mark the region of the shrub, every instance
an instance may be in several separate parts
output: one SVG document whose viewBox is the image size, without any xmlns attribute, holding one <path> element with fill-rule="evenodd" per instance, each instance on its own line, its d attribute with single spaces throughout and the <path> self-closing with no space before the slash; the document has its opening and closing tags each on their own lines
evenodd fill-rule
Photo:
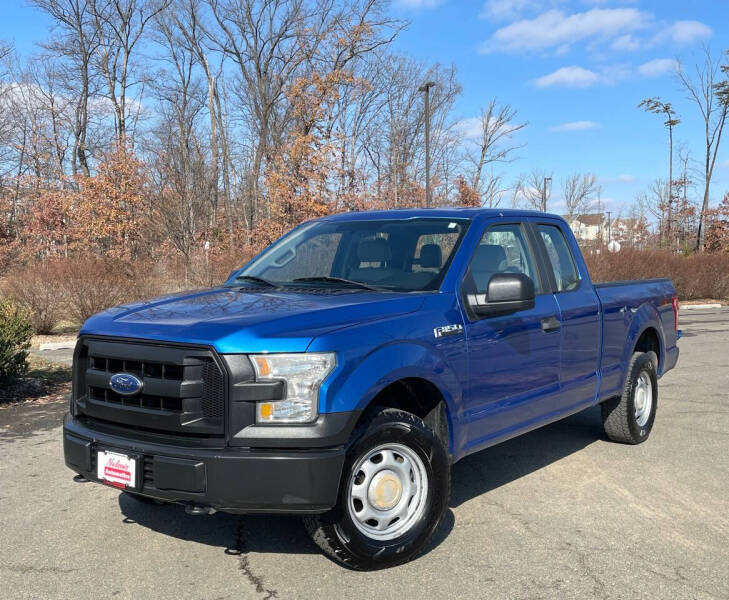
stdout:
<svg viewBox="0 0 729 600">
<path fill-rule="evenodd" d="M 211 254 L 206 262 L 204 256 L 195 257 L 191 262 L 188 271 L 188 278 L 192 287 L 210 287 L 222 284 L 234 270 L 238 269 L 244 265 L 255 253 L 250 249 L 246 248 L 238 251 L 228 251 L 221 253 Z"/>
<path fill-rule="evenodd" d="M 143 296 L 141 289 L 145 278 L 143 270 L 123 260 L 106 258 L 74 258 L 59 262 L 57 272 L 57 284 L 65 301 L 65 309 L 68 317 L 76 323 L 81 324 L 92 315 L 108 308 Z"/>
<path fill-rule="evenodd" d="M 34 331 L 39 334 L 49 334 L 62 319 L 64 308 L 64 300 L 58 286 L 58 262 L 46 262 L 28 266 L 21 270 L 17 270 L 10 273 L 3 284 L 3 290 L 6 295 L 13 297 L 17 304 L 25 310 L 31 321 Z"/>
<path fill-rule="evenodd" d="M 676 254 L 663 250 L 643 250 L 626 248 L 617 253 L 610 253 L 603 250 L 600 254 L 585 252 L 585 257 L 592 278 L 594 282 L 663 277 L 671 278 L 681 300 L 708 299 L 716 299 L 725 300 L 729 299 L 729 254 L 694 254 L 687 256 Z"/>
<path fill-rule="evenodd" d="M 0 300 L 0 383 L 6 384 L 13 382 L 16 378 L 25 374 L 28 369 L 27 356 L 33 331 L 32 326 L 24 310 L 9 299 Z"/>
</svg>

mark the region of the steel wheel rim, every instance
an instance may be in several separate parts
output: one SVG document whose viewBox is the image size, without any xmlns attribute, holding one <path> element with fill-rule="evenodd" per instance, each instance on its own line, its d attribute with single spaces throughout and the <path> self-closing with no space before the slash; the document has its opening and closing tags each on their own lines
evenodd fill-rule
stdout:
<svg viewBox="0 0 729 600">
<path fill-rule="evenodd" d="M 401 444 L 385 444 L 368 451 L 355 464 L 348 486 L 347 505 L 352 521 L 357 529 L 369 538 L 385 541 L 399 537 L 408 531 L 419 521 L 425 510 L 428 490 L 428 476 L 423 462 L 415 451 Z"/>
<path fill-rule="evenodd" d="M 639 427 L 644 427 L 649 420 L 652 408 L 653 399 L 652 388 L 652 382 L 647 372 L 643 371 L 639 376 L 634 389 L 634 398 L 635 418 Z"/>
</svg>

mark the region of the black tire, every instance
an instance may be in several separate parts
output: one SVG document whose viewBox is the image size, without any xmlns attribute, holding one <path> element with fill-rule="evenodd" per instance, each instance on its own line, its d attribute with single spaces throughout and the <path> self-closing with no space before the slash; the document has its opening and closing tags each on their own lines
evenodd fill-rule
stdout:
<svg viewBox="0 0 729 600">
<path fill-rule="evenodd" d="M 658 393 L 657 376 L 657 355 L 653 352 L 642 353 L 637 352 L 632 355 L 627 371 L 627 376 L 621 396 L 608 400 L 601 404 L 602 418 L 605 432 L 610 440 L 617 442 L 629 444 L 638 444 L 647 440 L 653 427 L 656 413 Z M 642 373 L 650 377 L 652 396 L 652 402 L 647 421 L 641 425 L 636 418 L 635 390 Z"/>
<path fill-rule="evenodd" d="M 425 549 L 438 527 L 448 505 L 451 485 L 450 463 L 447 450 L 433 431 L 418 416 L 396 409 L 387 408 L 371 411 L 355 430 L 346 457 L 341 479 L 338 504 L 325 514 L 304 516 L 304 525 L 315 543 L 332 559 L 354 570 L 374 570 L 398 565 L 413 559 Z M 380 540 L 367 536 L 355 526 L 348 506 L 350 482 L 355 475 L 353 471 L 359 460 L 372 450 L 388 443 L 402 445 L 415 452 L 422 462 L 427 474 L 427 493 L 422 514 L 402 535 L 390 540 Z"/>
</svg>

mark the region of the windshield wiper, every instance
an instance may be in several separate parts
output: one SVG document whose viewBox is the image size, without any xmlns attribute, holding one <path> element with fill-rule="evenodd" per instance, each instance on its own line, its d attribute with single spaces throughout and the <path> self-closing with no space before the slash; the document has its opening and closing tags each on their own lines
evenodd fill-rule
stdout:
<svg viewBox="0 0 729 600">
<path fill-rule="evenodd" d="M 265 287 L 274 288 L 278 287 L 277 285 L 269 281 L 262 278 L 248 275 L 239 275 L 235 277 L 235 281 L 242 281 L 254 283 L 258 284 Z"/>
<path fill-rule="evenodd" d="M 377 288 L 357 281 L 337 277 L 321 276 L 315 277 L 306 277 L 293 279 L 293 282 L 315 282 L 339 284 L 373 291 L 377 291 Z"/>
</svg>

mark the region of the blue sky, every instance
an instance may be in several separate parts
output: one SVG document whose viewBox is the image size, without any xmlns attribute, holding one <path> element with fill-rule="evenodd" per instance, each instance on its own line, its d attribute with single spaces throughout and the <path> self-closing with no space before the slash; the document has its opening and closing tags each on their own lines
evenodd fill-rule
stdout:
<svg viewBox="0 0 729 600">
<path fill-rule="evenodd" d="M 631 203 L 637 192 L 648 187 L 655 178 L 667 176 L 666 134 L 660 118 L 635 108 L 642 98 L 657 95 L 673 103 L 683 121 L 676 130 L 676 143 L 689 149 L 697 167 L 702 153 L 701 122 L 696 107 L 689 102 L 670 71 L 676 58 L 689 64 L 701 58 L 702 44 L 709 44 L 715 53 L 729 48 L 729 1 L 725 0 L 499 0 L 394 0 L 392 12 L 411 23 L 396 41 L 396 49 L 425 61 L 456 64 L 464 91 L 456 106 L 458 119 L 474 118 L 492 96 L 513 105 L 530 125 L 519 134 L 518 142 L 525 144 L 516 162 L 504 167 L 507 179 L 536 168 L 554 172 L 555 181 L 574 172 L 594 172 L 600 176 L 606 208 L 618 209 Z M 22 1 L 4 0 L 0 38 L 11 39 L 22 54 L 34 52 L 34 42 L 47 36 L 49 19 Z M 729 187 L 729 130 L 719 157 L 713 195 L 716 202 Z M 556 188 L 554 210 L 560 208 Z"/>
<path fill-rule="evenodd" d="M 729 48 L 729 2 L 725 0 L 677 0 L 643 1 L 599 0 L 501 0 L 491 1 L 399 0 L 394 7 L 398 15 L 412 22 L 396 43 L 398 48 L 423 60 L 456 63 L 464 90 L 456 109 L 463 118 L 475 117 L 492 96 L 513 105 L 530 125 L 519 135 L 526 147 L 519 152 L 521 159 L 504 168 L 511 175 L 537 168 L 553 171 L 556 180 L 572 172 L 594 172 L 602 178 L 603 198 L 615 208 L 629 203 L 657 177 L 667 177 L 667 137 L 661 119 L 635 108 L 642 98 L 658 95 L 673 103 L 683 121 L 676 130 L 676 142 L 685 144 L 697 162 L 702 155 L 702 120 L 670 72 L 676 57 L 687 63 L 699 58 L 704 43 L 716 51 Z M 721 151 L 712 195 L 718 200 L 729 188 L 729 135 Z"/>
</svg>

